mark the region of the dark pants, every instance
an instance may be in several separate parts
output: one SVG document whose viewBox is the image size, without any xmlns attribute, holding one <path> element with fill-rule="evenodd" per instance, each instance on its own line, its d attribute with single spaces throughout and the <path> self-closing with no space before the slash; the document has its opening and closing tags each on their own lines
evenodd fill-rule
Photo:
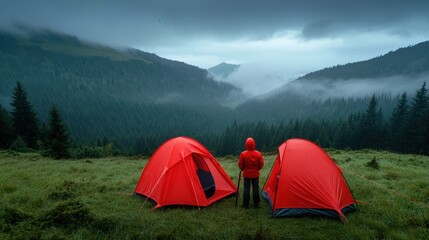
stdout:
<svg viewBox="0 0 429 240">
<path fill-rule="evenodd" d="M 244 178 L 244 182 L 243 199 L 243 206 L 245 207 L 249 207 L 250 195 L 250 185 L 252 185 L 253 201 L 255 207 L 258 207 L 260 201 L 259 192 L 259 178 L 255 178 L 251 179 L 247 178 Z"/>
</svg>

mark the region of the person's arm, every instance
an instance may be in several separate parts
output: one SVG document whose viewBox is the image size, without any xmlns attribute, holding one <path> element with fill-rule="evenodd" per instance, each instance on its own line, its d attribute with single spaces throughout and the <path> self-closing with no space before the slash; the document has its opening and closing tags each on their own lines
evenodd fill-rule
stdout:
<svg viewBox="0 0 429 240">
<path fill-rule="evenodd" d="M 259 170 L 261 170 L 264 165 L 264 160 L 262 154 L 260 155 L 259 166 Z"/>
</svg>

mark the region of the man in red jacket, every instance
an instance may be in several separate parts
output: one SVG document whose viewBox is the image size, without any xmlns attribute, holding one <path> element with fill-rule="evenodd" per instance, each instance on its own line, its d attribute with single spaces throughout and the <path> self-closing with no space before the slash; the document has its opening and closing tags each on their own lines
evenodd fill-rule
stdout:
<svg viewBox="0 0 429 240">
<path fill-rule="evenodd" d="M 241 152 L 238 164 L 239 168 L 243 171 L 244 184 L 243 199 L 243 207 L 248 208 L 250 199 L 250 185 L 252 185 L 254 207 L 257 208 L 259 207 L 260 198 L 259 195 L 259 174 L 260 176 L 259 170 L 264 166 L 264 160 L 261 153 L 255 149 L 256 145 L 253 138 L 248 138 L 245 143 L 246 151 Z"/>
</svg>

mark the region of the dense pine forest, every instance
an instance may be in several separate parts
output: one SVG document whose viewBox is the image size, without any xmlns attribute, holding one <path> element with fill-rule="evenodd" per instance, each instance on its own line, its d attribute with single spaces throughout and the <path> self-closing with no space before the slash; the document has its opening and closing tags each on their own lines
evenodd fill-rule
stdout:
<svg viewBox="0 0 429 240">
<path fill-rule="evenodd" d="M 404 93 L 398 98 L 391 114 L 384 114 L 379 103 L 379 98 L 373 95 L 367 103 L 366 109 L 349 114 L 346 118 L 334 118 L 326 119 L 318 117 L 292 120 L 278 124 L 268 124 L 264 122 L 239 124 L 234 123 L 226 128 L 214 141 L 210 138 L 204 139 L 217 154 L 223 155 L 228 154 L 237 154 L 243 149 L 242 144 L 248 136 L 253 136 L 259 145 L 259 149 L 266 152 L 275 151 L 280 144 L 287 139 L 295 137 L 309 139 L 326 148 L 349 149 L 371 149 L 386 150 L 403 153 L 429 154 L 429 97 L 425 82 L 411 98 Z"/>
<path fill-rule="evenodd" d="M 234 94 L 241 93 L 239 89 L 228 83 L 215 81 L 205 70 L 179 62 L 167 60 L 154 55 L 131 49 L 119 50 L 82 42 L 74 37 L 48 32 L 38 32 L 25 35 L 0 34 L 0 147 L 23 151 L 39 151 L 54 158 L 81 157 L 99 157 L 118 154 L 138 154 L 149 155 L 164 141 L 175 136 L 186 135 L 195 138 L 204 144 L 216 155 L 238 154 L 243 148 L 243 142 L 249 136 L 255 137 L 259 149 L 265 152 L 272 152 L 286 139 L 296 137 L 310 139 L 323 147 L 345 149 L 361 149 L 368 148 L 407 153 L 429 154 L 429 98 L 425 82 L 418 88 L 398 94 L 369 92 L 360 97 L 345 96 L 316 98 L 294 91 L 283 91 L 264 98 L 252 99 L 235 108 L 227 107 Z M 420 78 L 426 74 L 429 64 L 427 53 L 429 42 L 411 46 L 364 62 L 329 68 L 306 75 L 294 82 L 317 82 L 317 78 L 351 82 L 358 78 L 401 76 L 413 83 L 413 76 Z"/>
<path fill-rule="evenodd" d="M 284 140 L 295 137 L 310 139 L 323 147 L 343 149 L 361 149 L 368 148 L 406 153 L 429 154 L 429 97 L 425 82 L 411 99 L 404 92 L 398 100 L 391 114 L 387 116 L 381 110 L 378 99 L 374 94 L 370 99 L 365 110 L 352 113 L 346 118 L 331 119 L 315 118 L 298 119 L 278 124 L 270 124 L 261 121 L 257 123 L 234 123 L 226 127 L 220 134 L 210 133 L 205 133 L 198 135 L 198 139 L 204 143 L 217 155 L 238 154 L 243 148 L 242 144 L 248 136 L 254 137 L 258 143 L 258 148 L 265 152 L 273 152 Z M 59 113 L 55 106 L 52 107 L 48 125 L 42 124 L 41 127 L 23 88 L 18 82 L 13 92 L 12 112 L 8 113 L 4 108 L 0 106 L 0 135 L 2 136 L 0 144 L 2 148 L 11 148 L 15 150 L 38 149 L 49 152 L 49 155 L 58 158 L 69 156 L 69 138 Z M 170 133 L 154 134 L 146 137 L 142 136 L 136 139 L 132 149 L 121 149 L 127 153 L 140 154 L 150 154 L 164 141 L 174 136 L 174 129 L 170 129 Z M 113 147 L 105 138 L 102 142 L 98 141 L 96 145 L 100 151 L 106 151 L 103 146 Z M 92 148 L 85 154 L 100 156 L 104 155 Z M 110 149 L 108 154 L 119 153 L 119 149 Z"/>
</svg>

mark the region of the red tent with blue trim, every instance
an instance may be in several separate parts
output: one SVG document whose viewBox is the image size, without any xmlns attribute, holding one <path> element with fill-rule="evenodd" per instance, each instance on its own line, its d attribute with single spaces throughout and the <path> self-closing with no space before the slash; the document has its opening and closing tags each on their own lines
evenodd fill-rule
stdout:
<svg viewBox="0 0 429 240">
<path fill-rule="evenodd" d="M 140 195 L 150 200 L 156 204 L 155 208 L 171 205 L 207 206 L 221 199 L 230 195 L 236 194 L 237 188 L 228 175 L 215 158 L 202 144 L 195 140 L 187 137 L 178 137 L 169 140 L 162 144 L 154 153 L 144 168 L 134 191 L 135 194 Z"/>
<path fill-rule="evenodd" d="M 289 139 L 278 147 L 278 154 L 270 174 L 262 191 L 262 195 L 267 201 L 270 207 L 273 217 L 306 216 L 323 216 L 341 219 L 346 219 L 344 214 L 357 210 L 356 202 L 343 175 L 341 170 L 322 148 L 315 144 L 307 140 L 301 139 Z"/>
</svg>

